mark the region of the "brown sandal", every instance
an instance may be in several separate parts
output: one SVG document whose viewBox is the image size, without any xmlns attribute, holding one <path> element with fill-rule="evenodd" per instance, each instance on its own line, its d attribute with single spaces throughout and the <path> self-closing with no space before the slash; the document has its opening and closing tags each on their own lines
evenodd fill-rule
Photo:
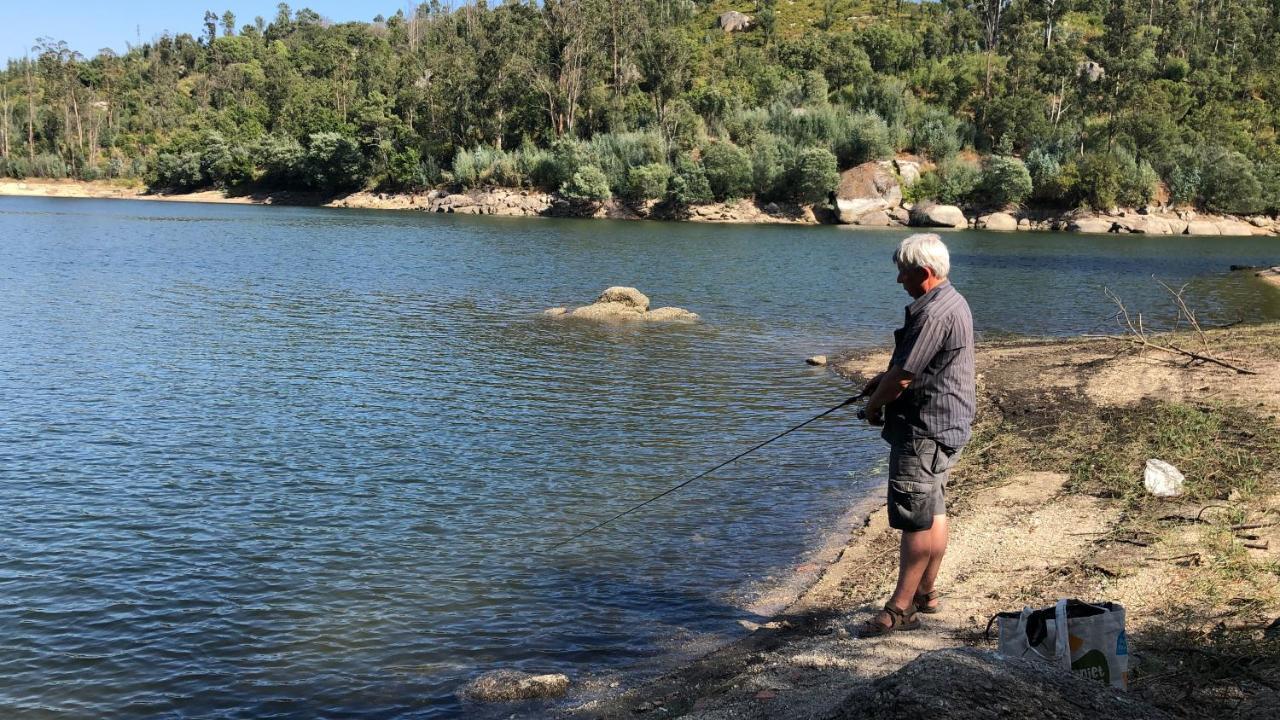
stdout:
<svg viewBox="0 0 1280 720">
<path fill-rule="evenodd" d="M 902 610 L 886 603 L 882 610 L 891 618 L 891 624 L 887 626 L 876 621 L 876 616 L 863 623 L 858 632 L 858 637 L 872 637 L 884 635 L 897 631 L 908 631 L 918 629 L 921 624 L 914 611 Z"/>
<path fill-rule="evenodd" d="M 918 593 L 913 597 L 913 602 L 916 612 L 926 614 L 935 614 L 941 611 L 941 604 L 930 606 L 929 603 L 940 598 L 940 593 L 936 589 L 927 593 Z"/>
</svg>

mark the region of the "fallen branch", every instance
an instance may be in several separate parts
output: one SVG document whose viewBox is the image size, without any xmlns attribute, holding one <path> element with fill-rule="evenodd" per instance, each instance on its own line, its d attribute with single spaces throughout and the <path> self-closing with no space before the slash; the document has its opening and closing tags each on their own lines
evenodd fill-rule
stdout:
<svg viewBox="0 0 1280 720">
<path fill-rule="evenodd" d="M 1192 362 L 1211 363 L 1233 371 L 1239 374 L 1256 375 L 1256 372 L 1209 354 L 1208 339 L 1195 316 L 1186 303 L 1182 296 L 1185 287 L 1175 290 L 1163 282 L 1159 283 L 1172 295 L 1179 314 L 1179 320 L 1185 318 L 1192 328 L 1197 334 L 1204 348 L 1203 352 L 1190 351 L 1171 344 L 1163 344 L 1153 341 L 1144 323 L 1141 312 L 1136 317 L 1136 323 L 1121 299 L 1109 289 L 1104 287 L 1103 292 L 1118 308 L 1117 317 L 1128 334 L 1124 336 L 1110 335 L 1093 336 L 1131 343 L 1142 347 L 1188 358 Z"/>
<path fill-rule="evenodd" d="M 1240 544 L 1247 548 L 1261 550 L 1269 550 L 1269 541 L 1264 541 L 1257 542 L 1249 541 L 1244 541 Z"/>
<path fill-rule="evenodd" d="M 1279 523 L 1255 523 L 1234 525 L 1229 528 L 1233 531 L 1242 531 L 1260 529 L 1272 527 Z"/>
</svg>

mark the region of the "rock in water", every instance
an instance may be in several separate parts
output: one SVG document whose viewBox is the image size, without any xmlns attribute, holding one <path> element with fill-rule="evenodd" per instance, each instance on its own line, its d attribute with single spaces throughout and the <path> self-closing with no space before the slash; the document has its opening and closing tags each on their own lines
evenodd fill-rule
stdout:
<svg viewBox="0 0 1280 720">
<path fill-rule="evenodd" d="M 569 687 L 569 678 L 563 674 L 548 674 L 538 675 L 512 670 L 495 670 L 481 675 L 463 687 L 460 693 L 465 699 L 475 702 L 506 702 L 520 700 L 539 699 L 561 697 Z"/>
<path fill-rule="evenodd" d="M 681 308 L 673 307 L 663 307 L 645 313 L 644 320 L 659 322 L 695 322 L 700 318 L 697 314 Z"/>
<path fill-rule="evenodd" d="M 638 290 L 632 287 L 614 286 L 603 291 L 592 304 L 570 310 L 565 308 L 551 308 L 543 312 L 544 316 L 561 318 L 568 317 L 579 319 L 599 321 L 695 322 L 700 319 L 697 314 L 681 308 L 671 307 L 664 307 L 649 311 L 650 299 Z"/>
<path fill-rule="evenodd" d="M 806 361 L 809 365 L 820 366 L 824 366 L 828 364 L 828 358 L 824 355 L 816 355 L 806 359 Z"/>
<path fill-rule="evenodd" d="M 965 648 L 925 653 L 892 674 L 860 687 L 846 698 L 838 711 L 829 715 L 834 720 L 897 720 L 901 718 L 949 718 L 955 720 L 1003 720 L 1007 718 L 1037 718 L 1043 720 L 1168 720 L 1168 714 L 1137 699 L 1060 669 L 1022 659 L 1006 658 L 979 649 Z"/>
<path fill-rule="evenodd" d="M 594 303 L 621 303 L 637 309 L 642 312 L 647 311 L 651 302 L 648 297 L 633 287 L 614 286 L 607 289 L 601 293 Z"/>
</svg>

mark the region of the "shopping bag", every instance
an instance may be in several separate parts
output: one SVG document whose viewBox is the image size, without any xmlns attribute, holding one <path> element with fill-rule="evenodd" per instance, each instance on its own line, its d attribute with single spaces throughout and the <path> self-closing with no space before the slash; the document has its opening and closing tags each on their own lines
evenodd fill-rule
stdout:
<svg viewBox="0 0 1280 720">
<path fill-rule="evenodd" d="M 1006 656 L 1023 658 L 1045 663 L 1120 689 L 1127 688 L 1128 654 L 1124 607 L 1114 603 L 1093 604 L 1063 599 L 1054 606 L 1035 610 L 1028 607 L 1019 612 L 1001 613 L 995 617 L 999 628 L 999 653 Z"/>
</svg>

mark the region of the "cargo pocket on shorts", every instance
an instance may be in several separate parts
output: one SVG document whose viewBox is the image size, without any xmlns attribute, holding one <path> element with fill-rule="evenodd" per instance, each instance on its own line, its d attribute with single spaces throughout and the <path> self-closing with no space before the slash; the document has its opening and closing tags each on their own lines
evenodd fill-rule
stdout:
<svg viewBox="0 0 1280 720">
<path fill-rule="evenodd" d="M 889 506 L 890 526 L 896 529 L 912 531 L 917 531 L 930 528 L 933 522 L 932 483 L 896 479 L 889 481 Z"/>
</svg>

